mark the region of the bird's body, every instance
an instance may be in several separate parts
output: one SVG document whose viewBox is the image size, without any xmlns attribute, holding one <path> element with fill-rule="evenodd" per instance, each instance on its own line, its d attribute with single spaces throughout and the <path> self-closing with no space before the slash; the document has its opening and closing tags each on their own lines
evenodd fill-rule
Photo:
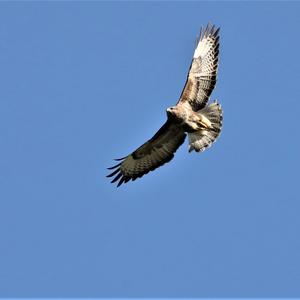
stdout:
<svg viewBox="0 0 300 300">
<path fill-rule="evenodd" d="M 177 105 L 173 107 L 168 108 L 167 111 L 167 115 L 168 119 L 179 125 L 185 132 L 190 133 L 203 129 L 205 129 L 212 128 L 212 124 L 208 118 L 204 115 L 200 113 L 194 112 L 190 106 L 186 102 L 184 103 L 180 103 Z"/>
<path fill-rule="evenodd" d="M 219 30 L 213 26 L 208 25 L 205 29 L 200 31 L 200 35 L 190 68 L 185 86 L 179 100 L 176 105 L 167 109 L 167 121 L 152 138 L 141 146 L 131 154 L 123 158 L 119 159 L 120 163 L 108 169 L 115 170 L 108 177 L 115 176 L 112 182 L 119 180 L 118 186 L 131 180 L 134 180 L 153 170 L 169 161 L 173 158 L 176 151 L 184 141 L 187 134 L 189 139 L 189 152 L 194 150 L 197 152 L 203 151 L 213 143 L 219 135 L 222 127 L 222 111 L 220 105 L 216 102 L 207 105 L 210 95 L 215 85 L 218 64 L 219 44 Z"/>
</svg>

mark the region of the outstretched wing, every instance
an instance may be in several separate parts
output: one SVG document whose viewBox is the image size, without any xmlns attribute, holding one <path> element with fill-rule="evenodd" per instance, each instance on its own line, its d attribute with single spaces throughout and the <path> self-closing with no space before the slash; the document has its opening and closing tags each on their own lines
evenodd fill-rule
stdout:
<svg viewBox="0 0 300 300">
<path fill-rule="evenodd" d="M 116 176 L 111 182 L 113 183 L 119 180 L 117 187 L 130 180 L 134 180 L 140 177 L 170 161 L 174 156 L 174 154 L 181 144 L 184 142 L 186 135 L 180 127 L 168 120 L 151 139 L 141 146 L 131 154 L 123 158 L 116 160 L 121 160 L 122 162 L 108 169 L 116 169 L 106 177 Z"/>
<path fill-rule="evenodd" d="M 195 112 L 205 106 L 216 83 L 216 79 L 218 63 L 219 45 L 219 28 L 215 28 L 215 26 L 208 24 L 206 28 L 201 30 L 199 40 L 197 44 L 184 89 L 183 90 L 178 103 L 188 101 Z"/>
</svg>

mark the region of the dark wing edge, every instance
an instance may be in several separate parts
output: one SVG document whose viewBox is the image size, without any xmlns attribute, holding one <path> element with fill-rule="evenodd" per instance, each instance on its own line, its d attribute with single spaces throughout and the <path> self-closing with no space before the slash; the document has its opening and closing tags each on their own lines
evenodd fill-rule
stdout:
<svg viewBox="0 0 300 300">
<path fill-rule="evenodd" d="M 129 155 L 125 157 L 116 160 L 121 162 L 107 169 L 114 171 L 105 177 L 114 177 L 111 183 L 118 181 L 117 187 L 131 180 L 133 181 L 152 171 L 168 162 L 173 158 L 176 151 L 184 142 L 186 135 L 180 127 L 168 120 L 163 125 L 153 137 Z"/>
<path fill-rule="evenodd" d="M 196 46 L 192 62 L 191 63 L 186 81 L 179 100 L 177 103 L 188 101 L 192 107 L 194 111 L 196 111 L 204 107 L 208 101 L 217 81 L 217 76 L 219 49 L 219 34 L 220 28 L 209 23 L 205 28 L 201 28 L 199 37 L 196 40 Z"/>
</svg>

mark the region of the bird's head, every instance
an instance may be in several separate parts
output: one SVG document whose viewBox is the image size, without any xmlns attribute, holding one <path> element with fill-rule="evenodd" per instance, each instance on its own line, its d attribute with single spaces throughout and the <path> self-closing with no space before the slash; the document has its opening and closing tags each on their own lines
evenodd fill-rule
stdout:
<svg viewBox="0 0 300 300">
<path fill-rule="evenodd" d="M 178 123 L 182 122 L 183 116 L 182 117 L 182 112 L 180 110 L 177 106 L 172 106 L 174 107 L 170 107 L 166 110 L 168 119 L 172 120 L 173 122 Z"/>
<path fill-rule="evenodd" d="M 176 107 L 170 107 L 166 109 L 167 114 L 170 118 L 170 116 L 174 116 L 176 113 Z"/>
</svg>

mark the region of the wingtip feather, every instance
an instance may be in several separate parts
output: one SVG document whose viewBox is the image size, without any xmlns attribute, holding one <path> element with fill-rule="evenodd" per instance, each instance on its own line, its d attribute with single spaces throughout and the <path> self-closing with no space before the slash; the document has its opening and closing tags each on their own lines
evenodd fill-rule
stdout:
<svg viewBox="0 0 300 300">
<path fill-rule="evenodd" d="M 127 156 L 120 158 L 116 158 L 113 160 L 118 161 L 124 160 Z"/>
<path fill-rule="evenodd" d="M 113 176 L 117 174 L 120 170 L 120 168 L 118 168 L 118 169 L 113 171 L 113 172 L 106 176 L 108 178 Z"/>
<path fill-rule="evenodd" d="M 117 176 L 110 182 L 112 183 L 116 182 L 122 175 L 121 171 L 118 175 L 117 173 Z"/>
<path fill-rule="evenodd" d="M 110 170 L 114 169 L 120 166 L 122 163 L 120 163 L 114 166 L 106 168 L 109 170 Z"/>
<path fill-rule="evenodd" d="M 121 186 L 124 181 L 125 181 L 125 177 L 124 176 L 122 177 L 121 178 L 118 183 L 117 186 L 117 187 Z"/>
</svg>

